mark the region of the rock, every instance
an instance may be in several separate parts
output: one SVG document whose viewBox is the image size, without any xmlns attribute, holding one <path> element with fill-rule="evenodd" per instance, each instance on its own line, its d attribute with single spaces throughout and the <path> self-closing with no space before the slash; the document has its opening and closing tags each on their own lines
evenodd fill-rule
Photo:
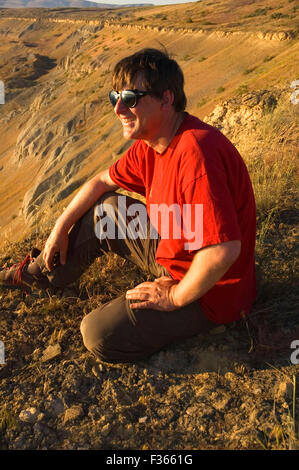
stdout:
<svg viewBox="0 0 299 470">
<path fill-rule="evenodd" d="M 210 334 L 213 335 L 221 334 L 225 332 L 226 330 L 226 329 L 225 325 L 221 325 L 217 327 L 216 327 L 211 330 L 210 329 Z"/>
<path fill-rule="evenodd" d="M 49 102 L 51 98 L 52 90 L 50 89 L 44 89 L 33 102 L 30 107 L 30 110 L 33 112 L 39 111 L 41 108 L 42 107 L 48 105 Z"/>
<path fill-rule="evenodd" d="M 65 71 L 68 71 L 72 63 L 72 58 L 69 56 L 64 56 L 66 57 L 62 57 L 60 61 L 59 66 L 60 67 Z"/>
<path fill-rule="evenodd" d="M 85 415 L 82 407 L 82 405 L 74 405 L 66 410 L 64 414 L 63 423 L 64 424 L 75 421 Z"/>
<path fill-rule="evenodd" d="M 186 414 L 190 416 L 196 415 L 198 411 L 198 407 L 196 406 L 192 406 L 186 409 Z"/>
<path fill-rule="evenodd" d="M 48 346 L 44 352 L 42 357 L 41 360 L 42 362 L 46 362 L 51 360 L 60 355 L 61 353 L 61 348 L 59 344 L 57 342 L 56 344 Z"/>
<path fill-rule="evenodd" d="M 276 393 L 277 398 L 282 398 L 280 399 L 288 400 L 292 398 L 293 392 L 293 387 L 291 383 L 287 381 L 281 381 L 278 387 L 277 394 Z"/>
<path fill-rule="evenodd" d="M 145 417 L 140 417 L 138 421 L 139 421 L 139 423 L 143 424 L 144 422 L 145 424 L 148 418 L 147 416 L 143 416 Z"/>
<path fill-rule="evenodd" d="M 278 99 L 279 93 L 275 91 L 261 90 L 262 91 L 249 92 L 251 93 L 246 92 L 227 101 L 225 101 L 215 107 L 211 114 L 205 117 L 204 121 L 216 127 L 232 139 L 235 133 L 240 133 L 240 127 L 245 128 L 252 129 L 265 112 L 270 111 L 276 107 Z"/>
<path fill-rule="evenodd" d="M 43 425 L 40 425 L 42 424 L 38 422 L 36 423 L 35 423 L 33 428 L 35 436 L 36 435 L 43 435 L 43 431 L 44 429 Z"/>
<path fill-rule="evenodd" d="M 107 436 L 111 430 L 111 426 L 110 423 L 108 423 L 104 425 L 101 431 L 101 432 L 103 436 Z"/>
<path fill-rule="evenodd" d="M 227 397 L 223 397 L 219 400 L 216 401 L 213 405 L 217 410 L 221 411 L 225 408 L 226 408 L 229 403 L 231 399 L 228 395 Z"/>
<path fill-rule="evenodd" d="M 280 41 L 288 39 L 288 34 L 286 32 L 282 31 L 280 32 L 279 32 L 275 34 L 274 33 L 274 38 Z"/>
<path fill-rule="evenodd" d="M 47 410 L 51 415 L 56 416 L 60 415 L 61 414 L 65 411 L 65 408 L 63 402 L 60 398 L 52 398 L 45 406 Z"/>
<path fill-rule="evenodd" d="M 25 410 L 22 410 L 19 415 L 19 419 L 24 422 L 29 423 L 33 423 L 37 422 L 40 412 L 40 411 L 33 407 L 32 407 Z"/>
<path fill-rule="evenodd" d="M 39 439 L 43 438 L 44 436 L 48 436 L 52 434 L 53 432 L 48 426 L 39 422 L 38 422 L 34 424 L 33 429 L 34 433 L 36 438 Z"/>
</svg>

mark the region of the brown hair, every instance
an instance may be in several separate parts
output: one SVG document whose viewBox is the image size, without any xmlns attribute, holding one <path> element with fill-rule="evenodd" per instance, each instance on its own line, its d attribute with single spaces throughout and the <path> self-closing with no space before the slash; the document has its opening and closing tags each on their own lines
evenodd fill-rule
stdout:
<svg viewBox="0 0 299 470">
<path fill-rule="evenodd" d="M 134 88 L 134 82 L 138 73 L 141 73 L 142 80 L 142 84 L 147 91 L 151 91 L 156 97 L 161 98 L 166 90 L 172 91 L 174 95 L 174 101 L 173 106 L 177 112 L 184 111 L 187 102 L 184 90 L 184 78 L 182 70 L 175 60 L 171 59 L 167 52 L 163 52 L 159 50 L 150 48 L 146 48 L 139 51 L 130 56 L 124 58 L 117 63 L 113 72 L 112 83 L 113 89 L 119 91 L 125 86 Z"/>
</svg>

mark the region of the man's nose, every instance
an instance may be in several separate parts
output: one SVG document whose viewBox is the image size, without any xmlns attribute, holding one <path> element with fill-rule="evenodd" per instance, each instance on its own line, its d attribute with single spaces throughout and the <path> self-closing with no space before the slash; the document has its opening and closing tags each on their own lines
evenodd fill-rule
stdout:
<svg viewBox="0 0 299 470">
<path fill-rule="evenodd" d="M 117 102 L 114 107 L 114 111 L 117 115 L 120 114 L 128 109 L 123 103 L 120 97 L 119 97 L 117 101 Z"/>
</svg>

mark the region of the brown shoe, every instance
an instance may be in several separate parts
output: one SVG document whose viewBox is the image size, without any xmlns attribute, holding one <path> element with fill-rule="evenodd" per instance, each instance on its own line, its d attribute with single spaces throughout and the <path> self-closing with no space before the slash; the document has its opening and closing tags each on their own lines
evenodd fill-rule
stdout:
<svg viewBox="0 0 299 470">
<path fill-rule="evenodd" d="M 34 258 L 28 254 L 22 262 L 14 265 L 9 268 L 2 268 L 0 272 L 0 287 L 13 288 L 21 288 L 26 294 L 30 293 L 33 288 L 45 290 L 51 287 L 50 283 L 48 279 L 41 271 L 34 257 Z"/>
</svg>

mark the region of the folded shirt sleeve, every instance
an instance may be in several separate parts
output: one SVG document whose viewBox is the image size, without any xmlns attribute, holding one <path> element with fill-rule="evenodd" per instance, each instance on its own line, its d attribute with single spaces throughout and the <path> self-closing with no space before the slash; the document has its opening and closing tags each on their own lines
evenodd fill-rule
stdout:
<svg viewBox="0 0 299 470">
<path fill-rule="evenodd" d="M 143 154 L 142 147 L 140 141 L 136 141 L 126 152 L 124 155 L 109 168 L 109 174 L 112 180 L 118 185 L 124 189 L 135 192 L 144 196 L 145 196 L 145 191 L 144 172 L 142 171 L 143 161 Z"/>
</svg>

